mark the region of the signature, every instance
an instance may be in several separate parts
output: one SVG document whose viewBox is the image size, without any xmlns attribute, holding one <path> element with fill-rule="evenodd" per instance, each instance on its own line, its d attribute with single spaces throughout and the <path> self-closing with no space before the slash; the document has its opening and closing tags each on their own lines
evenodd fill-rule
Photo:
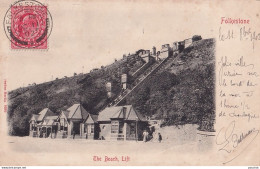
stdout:
<svg viewBox="0 0 260 169">
<path fill-rule="evenodd" d="M 257 136 L 259 132 L 260 131 L 253 128 L 244 133 L 239 134 L 235 133 L 234 132 L 236 126 L 236 122 L 234 121 L 233 121 L 227 126 L 229 127 L 225 127 L 221 128 L 221 129 L 217 135 L 216 140 L 216 144 L 220 146 L 220 147 L 219 151 L 223 151 L 229 153 L 229 154 L 233 152 L 237 151 L 236 155 L 229 160 L 223 163 L 224 164 L 226 164 L 232 161 L 242 154 L 242 153 L 253 141 Z M 241 143 L 243 143 L 246 145 L 241 148 Z"/>
</svg>

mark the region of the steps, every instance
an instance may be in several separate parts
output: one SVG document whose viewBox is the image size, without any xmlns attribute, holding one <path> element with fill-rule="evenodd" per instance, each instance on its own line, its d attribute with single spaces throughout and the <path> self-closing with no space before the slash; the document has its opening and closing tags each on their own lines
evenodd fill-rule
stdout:
<svg viewBox="0 0 260 169">
<path fill-rule="evenodd" d="M 110 141 L 124 141 L 124 135 L 122 134 L 117 133 L 115 134 L 111 134 L 110 139 Z"/>
</svg>

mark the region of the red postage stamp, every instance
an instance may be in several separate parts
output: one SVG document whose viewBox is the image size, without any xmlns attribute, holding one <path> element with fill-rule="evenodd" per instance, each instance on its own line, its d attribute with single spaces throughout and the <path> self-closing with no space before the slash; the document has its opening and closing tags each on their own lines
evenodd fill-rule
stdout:
<svg viewBox="0 0 260 169">
<path fill-rule="evenodd" d="M 5 16 L 4 24 L 5 32 L 7 36 L 11 42 L 11 49 L 47 49 L 48 47 L 47 40 L 51 32 L 52 28 L 52 18 L 47 8 L 47 5 L 43 5 L 43 4 L 35 0 L 26 0 L 22 1 L 18 1 L 12 5 L 7 12 Z"/>
<path fill-rule="evenodd" d="M 12 13 L 11 20 L 12 21 L 11 28 L 11 42 L 12 40 L 11 47 L 12 49 L 27 48 L 46 49 L 47 47 L 47 7 L 45 6 L 12 6 L 11 9 L 11 15 Z"/>
</svg>

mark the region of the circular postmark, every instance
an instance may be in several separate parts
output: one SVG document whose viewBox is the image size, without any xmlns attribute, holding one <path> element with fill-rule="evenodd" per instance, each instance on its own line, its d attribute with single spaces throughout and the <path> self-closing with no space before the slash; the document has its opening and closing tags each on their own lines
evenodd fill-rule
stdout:
<svg viewBox="0 0 260 169">
<path fill-rule="evenodd" d="M 14 3 L 8 10 L 5 15 L 3 24 L 6 35 L 11 42 L 11 49 L 21 49 L 23 48 L 28 49 L 47 49 L 47 40 L 51 33 L 52 29 L 52 18 L 50 13 L 47 8 L 47 6 L 35 0 L 22 0 Z"/>
</svg>

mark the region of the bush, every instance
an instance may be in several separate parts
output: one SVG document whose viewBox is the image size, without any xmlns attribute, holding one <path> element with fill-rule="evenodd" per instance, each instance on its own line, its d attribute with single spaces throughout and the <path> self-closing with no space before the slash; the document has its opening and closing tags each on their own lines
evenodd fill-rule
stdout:
<svg viewBox="0 0 260 169">
<path fill-rule="evenodd" d="M 203 38 L 199 35 L 194 35 L 192 38 L 192 42 L 201 40 Z"/>
</svg>

